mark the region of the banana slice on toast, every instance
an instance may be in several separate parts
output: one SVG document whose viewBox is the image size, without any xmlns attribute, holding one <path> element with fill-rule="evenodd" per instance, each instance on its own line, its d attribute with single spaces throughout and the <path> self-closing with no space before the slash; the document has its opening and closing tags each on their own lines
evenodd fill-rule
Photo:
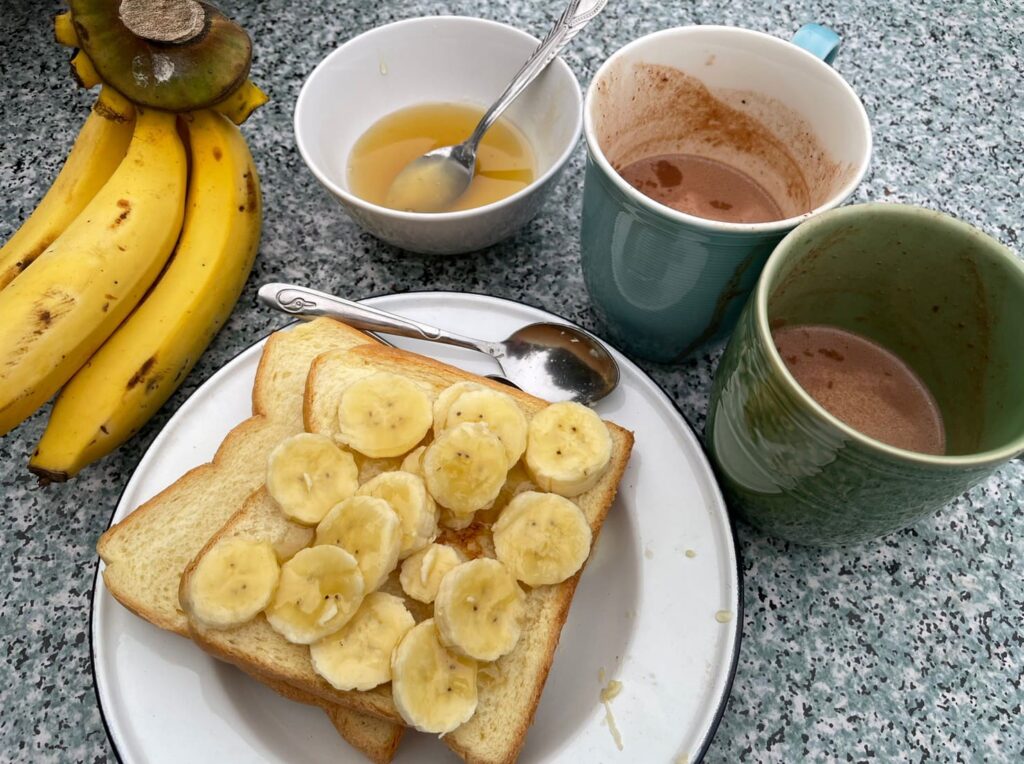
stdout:
<svg viewBox="0 0 1024 764">
<path fill-rule="evenodd" d="M 279 580 L 280 570 L 275 552 L 271 544 L 236 537 L 219 542 L 203 556 L 193 571 L 182 599 L 182 607 L 197 620 L 210 628 L 223 629 L 242 624 L 253 618 L 270 603 Z"/>
<path fill-rule="evenodd" d="M 585 406 L 571 401 L 549 405 L 535 415 L 530 422 L 525 460 L 530 476 L 539 488 L 568 497 L 576 496 L 590 489 L 598 482 L 610 463 L 613 446 L 611 437 L 607 427 L 597 414 Z"/>
<path fill-rule="evenodd" d="M 317 527 L 314 545 L 334 545 L 344 549 L 356 559 L 360 568 L 367 593 L 375 591 L 397 565 L 401 546 L 402 530 L 398 515 L 385 500 L 371 496 L 357 495 L 343 501 L 330 510 Z"/>
<path fill-rule="evenodd" d="M 457 531 L 462 530 L 470 526 L 474 521 L 476 513 L 472 512 L 461 514 L 453 512 L 447 509 L 442 509 L 440 513 L 439 524 L 446 528 Z"/>
<path fill-rule="evenodd" d="M 283 563 L 292 557 L 299 551 L 311 545 L 315 536 L 315 528 L 310 527 L 287 521 L 280 524 L 278 528 L 274 529 L 271 535 L 267 540 L 273 548 L 279 562 Z"/>
<path fill-rule="evenodd" d="M 436 438 L 447 428 L 447 419 L 450 408 L 456 399 L 464 393 L 472 391 L 484 390 L 488 389 L 479 383 L 469 381 L 462 381 L 450 385 L 441 391 L 433 403 L 432 409 L 433 419 L 433 431 Z"/>
<path fill-rule="evenodd" d="M 406 377 L 387 372 L 377 372 L 354 382 L 343 390 L 338 406 L 338 440 L 364 455 L 374 458 L 402 456 L 416 446 L 429 431 L 432 423 L 432 406 L 427 393 L 418 385 Z"/>
<path fill-rule="evenodd" d="M 368 595 L 350 621 L 338 631 L 309 646 L 313 669 L 337 689 L 345 691 L 356 690 L 362 691 L 369 690 L 391 680 L 391 656 L 398 643 L 416 622 L 400 597 L 380 592 L 375 592 Z"/>
<path fill-rule="evenodd" d="M 420 602 L 429 604 L 435 600 L 441 581 L 449 571 L 466 561 L 465 556 L 456 548 L 448 545 L 433 543 L 408 557 L 402 564 L 399 579 L 402 588 L 406 595 Z"/>
<path fill-rule="evenodd" d="M 506 451 L 501 441 L 485 423 L 464 423 L 441 433 L 427 448 L 423 457 L 423 468 L 426 485 L 433 498 L 444 507 L 459 515 L 469 514 L 494 502 L 504 482 L 508 470 Z"/>
<path fill-rule="evenodd" d="M 590 552 L 592 537 L 591 528 L 580 508 L 570 500 L 556 494 L 527 491 L 514 497 L 505 508 L 492 528 L 495 554 L 516 579 L 530 586 L 553 585 L 568 579 L 582 567 Z"/>
<path fill-rule="evenodd" d="M 403 559 L 432 542 L 438 534 L 438 507 L 427 491 L 424 481 L 420 476 L 404 471 L 383 472 L 362 485 L 357 491 L 357 495 L 370 496 L 385 500 L 398 516 L 401 524 L 401 540 L 399 554 L 399 559 Z"/>
<path fill-rule="evenodd" d="M 424 476 L 422 464 L 423 455 L 426 450 L 426 446 L 419 446 L 407 454 L 403 459 L 399 468 L 402 471 L 417 475 L 421 477 Z"/>
<path fill-rule="evenodd" d="M 506 450 L 507 460 L 506 468 L 510 468 L 517 463 L 525 450 L 527 441 L 528 424 L 526 416 L 512 397 L 504 393 L 487 388 L 462 390 L 447 407 L 446 417 L 442 425 L 442 432 L 465 422 L 480 422 L 488 425 L 492 431 L 501 441 Z M 435 433 L 439 424 L 435 418 Z"/>
<path fill-rule="evenodd" d="M 283 440 L 269 455 L 266 485 L 268 491 L 278 504 L 286 517 L 303 525 L 316 525 L 332 506 L 354 494 L 358 486 L 358 471 L 352 455 L 339 447 L 327 436 L 308 433 L 301 433 Z"/>
<path fill-rule="evenodd" d="M 496 559 L 479 558 L 455 567 L 442 578 L 434 604 L 434 617 L 441 643 L 458 654 L 482 661 L 492 661 L 511 651 L 520 639 L 522 626 L 521 622 L 525 606 L 525 594 L 507 568 Z"/>
<path fill-rule="evenodd" d="M 475 660 L 452 653 L 440 643 L 433 619 L 426 619 L 406 633 L 392 655 L 392 695 L 397 710 L 407 724 L 422 732 L 443 735 L 452 731 L 471 718 L 477 708 L 477 665 Z"/>
<path fill-rule="evenodd" d="M 355 557 L 339 546 L 324 545 L 303 549 L 281 567 L 280 579 L 274 599 L 265 612 L 268 623 L 291 643 L 310 644 L 338 630 L 348 622 L 358 609 L 364 597 L 363 577 Z"/>
</svg>

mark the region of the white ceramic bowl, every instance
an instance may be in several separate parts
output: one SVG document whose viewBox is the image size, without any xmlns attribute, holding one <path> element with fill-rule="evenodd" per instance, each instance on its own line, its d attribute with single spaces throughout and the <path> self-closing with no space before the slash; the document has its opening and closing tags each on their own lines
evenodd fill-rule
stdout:
<svg viewBox="0 0 1024 764">
<path fill-rule="evenodd" d="M 504 114 L 527 137 L 536 158 L 536 178 L 529 186 L 504 199 L 478 208 L 448 213 L 425 214 L 397 211 L 369 203 L 350 192 L 347 177 L 347 157 L 355 142 L 376 120 L 399 109 L 424 102 L 451 102 L 487 106 L 495 100 L 540 41 L 512 26 L 476 18 L 441 16 L 411 19 L 379 27 L 351 39 L 328 55 L 312 72 L 301 89 L 295 109 L 295 135 L 300 154 L 310 169 L 360 226 L 381 239 L 406 250 L 434 254 L 456 254 L 482 249 L 510 235 L 536 215 L 559 177 L 582 131 L 582 103 L 579 85 L 567 63 L 557 58 Z"/>
</svg>

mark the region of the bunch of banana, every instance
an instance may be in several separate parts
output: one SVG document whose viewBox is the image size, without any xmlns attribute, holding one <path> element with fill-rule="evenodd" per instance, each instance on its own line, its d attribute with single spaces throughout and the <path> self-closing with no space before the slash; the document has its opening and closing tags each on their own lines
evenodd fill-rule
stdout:
<svg viewBox="0 0 1024 764">
<path fill-rule="evenodd" d="M 237 126 L 267 98 L 247 77 L 249 60 L 230 93 L 216 87 L 217 61 L 211 65 L 209 40 L 192 66 L 193 80 L 159 83 L 173 92 L 122 94 L 118 46 L 134 38 L 124 27 L 111 34 L 111 4 L 92 0 L 72 0 L 72 10 L 55 17 L 56 41 L 77 49 L 70 61 L 74 77 L 84 88 L 101 87 L 99 95 L 56 181 L 30 216 L 0 251 L 0 436 L 11 430 L 61 390 L 29 468 L 46 481 L 65 480 L 118 446 L 138 430 L 176 390 L 229 315 L 251 270 L 261 231 L 261 201 L 258 177 L 248 147 Z M 207 105 L 195 102 L 196 92 L 215 100 Z M 182 44 L 174 55 L 189 56 L 188 45 Z"/>
<path fill-rule="evenodd" d="M 280 443 L 268 460 L 267 487 L 283 515 L 299 527 L 317 525 L 312 544 L 279 567 L 270 540 L 223 539 L 202 558 L 181 600 L 193 618 L 216 630 L 244 623 L 262 608 L 271 627 L 292 643 L 309 645 L 313 669 L 338 690 L 368 690 L 390 681 L 395 706 L 406 723 L 423 732 L 446 734 L 465 722 L 477 711 L 477 673 L 515 649 L 523 633 L 528 587 L 554 586 L 578 574 L 590 553 L 593 533 L 584 513 L 570 498 L 592 487 L 610 464 L 611 442 L 606 424 L 588 407 L 565 403 L 549 405 L 529 419 L 512 396 L 472 382 L 456 383 L 432 397 L 419 383 L 400 374 L 377 372 L 348 383 L 339 396 L 337 438 L 362 457 L 403 459 L 397 466 L 359 482 L 354 456 L 325 434 L 298 434 Z M 480 511 L 487 512 L 490 540 L 472 550 L 456 533 L 438 544 L 440 504 L 474 536 L 484 535 Z M 416 625 L 406 601 L 379 590 L 397 569 L 400 589 L 411 600 L 432 606 L 433 617 Z"/>
</svg>

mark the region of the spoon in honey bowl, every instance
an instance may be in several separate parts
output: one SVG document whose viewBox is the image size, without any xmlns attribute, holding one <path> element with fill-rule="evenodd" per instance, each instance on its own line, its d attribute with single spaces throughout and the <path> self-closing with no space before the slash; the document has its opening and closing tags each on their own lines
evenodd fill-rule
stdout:
<svg viewBox="0 0 1024 764">
<path fill-rule="evenodd" d="M 508 381 L 528 393 L 552 402 L 573 401 L 590 405 L 610 394 L 620 382 L 618 364 L 600 340 L 574 326 L 547 322 L 530 324 L 520 328 L 503 341 L 483 341 L 449 332 L 414 320 L 311 289 L 282 283 L 269 283 L 258 289 L 258 299 L 267 306 L 301 318 L 330 317 L 364 330 L 442 343 L 479 351 L 494 358 Z"/>
<path fill-rule="evenodd" d="M 435 149 L 409 163 L 399 173 L 391 183 L 384 204 L 393 209 L 423 213 L 436 213 L 448 210 L 468 188 L 475 174 L 477 149 L 484 135 L 506 109 L 557 56 L 585 25 L 599 14 L 608 0 L 570 0 L 568 5 L 548 34 L 525 63 L 499 98 L 485 113 L 470 136 L 460 144 Z"/>
</svg>

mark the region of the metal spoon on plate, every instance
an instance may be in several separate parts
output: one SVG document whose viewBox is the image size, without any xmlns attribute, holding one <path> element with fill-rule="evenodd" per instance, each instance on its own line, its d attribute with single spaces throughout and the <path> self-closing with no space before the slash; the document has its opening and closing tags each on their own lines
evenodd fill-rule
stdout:
<svg viewBox="0 0 1024 764">
<path fill-rule="evenodd" d="M 590 405 L 608 395 L 618 385 L 619 373 L 617 363 L 600 340 L 573 326 L 554 323 L 535 323 L 522 327 L 503 341 L 493 342 L 474 339 L 446 331 L 420 322 L 304 287 L 271 282 L 259 288 L 258 297 L 262 304 L 301 318 L 332 317 L 359 329 L 438 342 L 479 351 L 495 359 L 508 380 L 524 391 L 553 402 L 570 400 Z"/>
<path fill-rule="evenodd" d="M 552 29 L 519 71 L 504 92 L 483 116 L 471 135 L 462 143 L 433 150 L 411 162 L 396 176 L 389 189 L 385 204 L 394 209 L 424 213 L 434 213 L 446 210 L 466 191 L 475 173 L 477 148 L 483 136 L 506 109 L 547 66 L 587 23 L 599 14 L 608 0 L 570 0 L 569 4 Z"/>
</svg>

